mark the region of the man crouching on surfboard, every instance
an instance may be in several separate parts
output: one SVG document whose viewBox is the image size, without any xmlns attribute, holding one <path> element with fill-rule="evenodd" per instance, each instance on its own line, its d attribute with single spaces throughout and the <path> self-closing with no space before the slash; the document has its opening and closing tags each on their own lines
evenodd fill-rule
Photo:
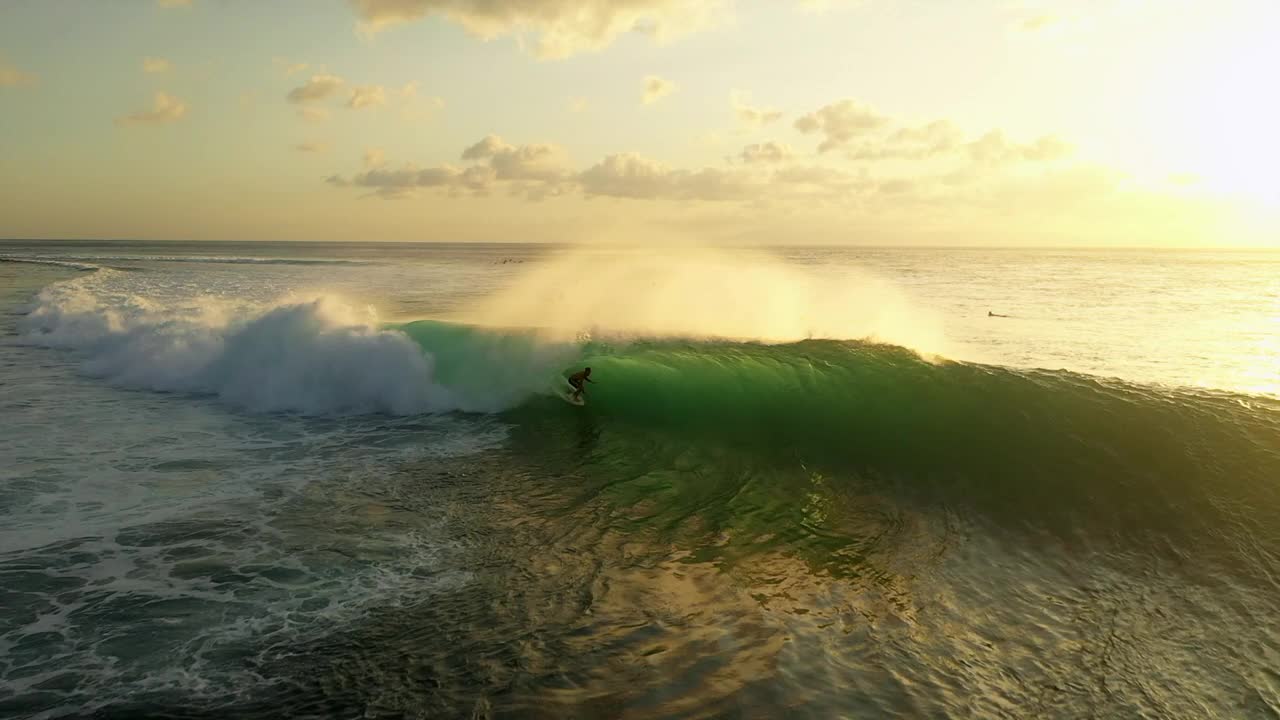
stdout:
<svg viewBox="0 0 1280 720">
<path fill-rule="evenodd" d="M 584 383 L 589 382 L 594 383 L 590 380 L 591 368 L 586 366 L 582 371 L 572 374 L 568 379 L 569 384 L 575 389 L 572 396 L 575 401 L 580 401 L 585 390 Z"/>
</svg>

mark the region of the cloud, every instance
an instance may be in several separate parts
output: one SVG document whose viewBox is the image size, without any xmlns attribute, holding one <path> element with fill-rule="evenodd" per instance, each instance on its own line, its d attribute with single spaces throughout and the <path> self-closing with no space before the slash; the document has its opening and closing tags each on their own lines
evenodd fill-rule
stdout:
<svg viewBox="0 0 1280 720">
<path fill-rule="evenodd" d="M 1016 197 L 1018 182 L 1038 177 L 1007 163 L 1056 160 L 1070 149 L 1066 143 L 1050 135 L 1030 143 L 1015 143 L 995 131 L 969 143 L 949 120 L 895 128 L 886 117 L 877 156 L 902 159 L 914 163 L 913 170 L 895 164 L 892 176 L 873 175 L 868 164 L 841 167 L 854 153 L 824 156 L 822 163 L 799 165 L 789 145 L 774 141 L 749 144 L 725 166 L 681 168 L 632 152 L 612 153 L 584 169 L 574 170 L 562 146 L 549 143 L 515 145 L 494 134 L 485 137 L 460 151 L 461 165 L 387 167 L 382 151 L 366 151 L 363 171 L 351 177 L 333 176 L 326 181 L 335 186 L 368 188 L 378 197 L 401 198 L 425 188 L 483 196 L 499 189 L 534 200 L 576 192 L 585 198 L 612 198 L 639 201 L 738 203 L 758 207 L 780 205 L 789 210 L 812 209 L 820 204 L 871 212 L 892 211 L 913 212 L 945 205 L 977 207 L 997 188 L 1004 197 Z M 1089 173 L 1079 177 L 1063 175 L 1053 184 L 1039 178 L 1038 185 L 1058 191 L 1082 194 L 1112 191 Z"/>
<path fill-rule="evenodd" d="M 854 160 L 888 160 L 892 159 L 919 160 L 939 157 L 958 150 L 963 143 L 964 135 L 961 129 L 948 120 L 939 120 L 924 125 L 901 127 L 887 136 L 863 143 L 849 151 L 847 156 Z"/>
<path fill-rule="evenodd" d="M 325 153 L 329 148 L 329 143 L 317 141 L 310 141 L 297 144 L 293 146 L 296 151 L 307 153 Z"/>
<path fill-rule="evenodd" d="M 579 174 L 576 179 L 585 195 L 637 199 L 664 199 L 718 201 L 734 200 L 746 201 L 758 196 L 759 180 L 756 176 L 732 169 L 704 168 L 697 170 L 672 169 L 664 164 L 633 153 L 622 153 L 607 156 L 600 162 Z"/>
<path fill-rule="evenodd" d="M 797 167 L 786 165 L 791 149 L 775 142 L 749 146 L 743 155 L 753 157 L 749 164 L 730 167 L 675 168 L 635 153 L 614 153 L 578 173 L 570 168 L 565 152 L 559 145 L 543 143 L 515 146 L 492 134 L 464 149 L 459 156 L 466 166 L 443 165 L 425 168 L 409 165 L 396 169 L 387 168 L 381 151 L 366 151 L 364 171 L 348 178 L 336 175 L 325 180 L 333 186 L 366 188 L 383 198 L 404 198 L 421 188 L 485 195 L 500 187 L 533 200 L 577 190 L 586 198 L 603 197 L 619 199 L 757 203 L 799 198 L 837 200 L 859 194 L 870 196 L 876 192 L 906 192 L 909 188 L 892 182 L 883 186 L 861 174 L 823 167 Z"/>
<path fill-rule="evenodd" d="M 461 156 L 462 160 L 485 161 L 493 169 L 497 180 L 528 180 L 557 183 L 568 176 L 567 155 L 561 146 L 546 143 L 512 146 L 495 135 L 490 135 L 464 150 Z"/>
<path fill-rule="evenodd" d="M 659 76 L 649 75 L 644 78 L 643 83 L 643 88 L 642 103 L 647 105 L 654 103 L 678 89 L 676 84 Z"/>
<path fill-rule="evenodd" d="M 144 57 L 142 63 L 143 72 L 150 74 L 163 73 L 169 71 L 172 66 L 169 60 L 159 57 Z"/>
<path fill-rule="evenodd" d="M 755 107 L 750 104 L 748 94 L 740 91 L 733 91 L 730 96 L 730 101 L 736 116 L 742 124 L 757 127 L 769 124 L 779 120 L 784 116 L 782 111 L 769 107 Z"/>
<path fill-rule="evenodd" d="M 660 42 L 714 25 L 725 13 L 729 0 L 352 0 L 348 0 L 367 32 L 376 32 L 395 24 L 413 21 L 432 15 L 438 15 L 460 25 L 470 33 L 486 40 L 507 35 L 520 35 L 527 32 L 537 35 L 536 54 L 543 58 L 555 59 L 604 48 L 622 34 L 634 32 L 645 34 Z"/>
<path fill-rule="evenodd" d="M 420 188 L 443 188 L 453 191 L 468 191 L 475 194 L 487 194 L 499 182 L 506 183 L 516 192 L 535 199 L 560 193 L 559 186 L 572 178 L 565 151 L 558 145 L 543 143 L 515 146 L 496 135 L 489 135 L 462 151 L 461 159 L 471 164 L 460 167 L 450 165 L 422 168 L 410 165 L 397 170 L 385 168 L 385 158 L 381 150 L 371 149 L 366 151 L 364 159 L 365 170 L 348 180 L 340 176 L 331 176 L 326 182 L 342 187 L 353 186 L 369 188 L 382 197 L 402 197 Z"/>
<path fill-rule="evenodd" d="M 603 195 L 634 198 L 655 198 L 670 195 L 672 170 L 661 163 L 647 159 L 635 153 L 622 153 L 607 156 L 602 161 L 583 172 L 579 179 L 587 195 Z"/>
<path fill-rule="evenodd" d="M 975 166 L 991 167 L 1022 162 L 1050 162 L 1066 157 L 1074 150 L 1070 144 L 1053 135 L 1046 135 L 1030 143 L 1020 143 L 1009 140 L 1002 131 L 994 130 L 972 140 L 967 140 L 964 131 L 949 120 L 938 120 L 921 125 L 903 125 L 865 105 L 847 99 L 826 106 L 797 120 L 794 127 L 804 134 L 819 134 L 824 137 L 818 148 L 819 154 L 843 148 L 845 158 L 858 162 L 895 161 L 937 161 L 965 157 Z M 957 179 L 968 177 L 968 172 L 952 176 Z"/>
<path fill-rule="evenodd" d="M 337 176 L 328 177 L 325 181 L 339 187 L 354 186 L 368 188 L 383 198 L 402 198 L 421 188 L 433 188 L 468 189 L 478 194 L 486 193 L 494 180 L 492 170 L 483 166 L 473 166 L 465 169 L 446 165 L 438 167 L 420 169 L 411 166 L 396 170 L 379 167 L 369 169 L 356 175 L 350 180 Z"/>
<path fill-rule="evenodd" d="M 796 120 L 794 127 L 804 134 L 820 133 L 824 138 L 818 149 L 821 154 L 839 148 L 847 144 L 855 138 L 883 128 L 888 123 L 888 119 L 866 106 L 848 99 L 822 107 L 815 112 L 803 116 Z"/>
<path fill-rule="evenodd" d="M 285 98 L 291 103 L 300 104 L 320 101 L 332 96 L 344 86 L 345 82 L 341 77 L 328 74 L 318 74 L 313 76 L 302 85 L 289 91 Z"/>
<path fill-rule="evenodd" d="M 123 125 L 159 125 L 174 122 L 184 117 L 187 112 L 187 107 L 180 99 L 158 90 L 154 95 L 153 109 L 148 111 L 139 111 L 117 119 L 117 123 Z"/>
<path fill-rule="evenodd" d="M 976 140 L 966 144 L 965 147 L 971 159 L 976 163 L 989 166 L 1021 161 L 1044 162 L 1056 160 L 1066 156 L 1072 151 L 1071 145 L 1053 135 L 1043 136 L 1031 144 L 1021 144 L 1009 141 L 1001 131 L 993 130 Z"/>
<path fill-rule="evenodd" d="M 0 87 L 17 87 L 34 85 L 38 82 L 38 78 L 33 74 L 22 71 L 10 64 L 2 58 L 0 58 Z"/>
<path fill-rule="evenodd" d="M 379 85 L 370 85 L 366 86 L 358 86 L 353 89 L 347 104 L 350 109 L 358 109 L 368 107 L 381 106 L 386 104 L 386 95 L 385 88 Z"/>
<path fill-rule="evenodd" d="M 762 163 L 780 163 L 791 159 L 794 154 L 790 146 L 785 144 L 771 141 L 764 143 L 746 145 L 740 155 L 741 161 L 747 164 Z"/>
</svg>

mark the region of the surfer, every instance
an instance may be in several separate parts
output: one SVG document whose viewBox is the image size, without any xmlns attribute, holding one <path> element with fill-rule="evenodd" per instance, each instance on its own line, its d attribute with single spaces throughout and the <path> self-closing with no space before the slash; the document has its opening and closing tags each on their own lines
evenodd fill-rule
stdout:
<svg viewBox="0 0 1280 720">
<path fill-rule="evenodd" d="M 581 400 L 583 394 L 585 390 L 585 382 L 594 382 L 590 380 L 591 368 L 586 366 L 582 371 L 569 375 L 568 382 L 574 389 L 572 396 L 575 401 Z"/>
</svg>

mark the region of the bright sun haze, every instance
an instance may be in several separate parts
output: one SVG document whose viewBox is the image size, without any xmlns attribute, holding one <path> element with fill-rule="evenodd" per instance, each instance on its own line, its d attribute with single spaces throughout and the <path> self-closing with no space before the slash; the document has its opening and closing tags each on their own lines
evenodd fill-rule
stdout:
<svg viewBox="0 0 1280 720">
<path fill-rule="evenodd" d="M 528 4 L 394 0 L 219 2 L 208 0 L 137 0 L 130 2 L 9 2 L 0 7 L 0 109 L 7 146 L 0 160 L 0 237 L 221 240 L 685 242 L 744 244 L 1270 247 L 1280 244 L 1280 183 L 1275 182 L 1280 102 L 1270 88 L 1280 56 L 1274 37 L 1280 6 L 1268 0 L 981 0 L 959 3 L 905 3 L 876 0 L 809 2 L 559 0 Z"/>
</svg>

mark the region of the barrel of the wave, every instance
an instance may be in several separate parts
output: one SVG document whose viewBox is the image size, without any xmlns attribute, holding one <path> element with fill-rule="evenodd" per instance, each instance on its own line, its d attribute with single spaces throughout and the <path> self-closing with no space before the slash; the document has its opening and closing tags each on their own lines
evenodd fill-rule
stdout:
<svg viewBox="0 0 1280 720">
<path fill-rule="evenodd" d="M 392 325 L 412 339 L 432 361 L 432 380 L 449 391 L 458 409 L 473 412 L 497 412 L 514 408 L 533 397 L 564 393 L 566 369 L 575 365 L 582 353 L 581 344 L 551 336 L 537 329 L 519 328 L 496 328 L 429 320 Z"/>
<path fill-rule="evenodd" d="M 601 382 L 591 392 L 591 417 L 631 436 L 644 432 L 671 442 L 720 446 L 773 465 L 817 467 L 837 477 L 874 478 L 929 501 L 981 507 L 986 516 L 1069 529 L 1101 524 L 1122 531 L 1136 529 L 1186 538 L 1209 534 L 1237 506 L 1258 530 L 1275 537 L 1262 509 L 1280 507 L 1280 408 L 1272 401 L 1237 402 L 1236 398 L 1145 387 L 1062 372 L 1028 371 L 946 361 L 928 361 L 902 348 L 861 342 L 816 340 L 782 345 L 724 342 L 646 341 L 615 348 L 591 348 L 585 359 Z"/>
</svg>

